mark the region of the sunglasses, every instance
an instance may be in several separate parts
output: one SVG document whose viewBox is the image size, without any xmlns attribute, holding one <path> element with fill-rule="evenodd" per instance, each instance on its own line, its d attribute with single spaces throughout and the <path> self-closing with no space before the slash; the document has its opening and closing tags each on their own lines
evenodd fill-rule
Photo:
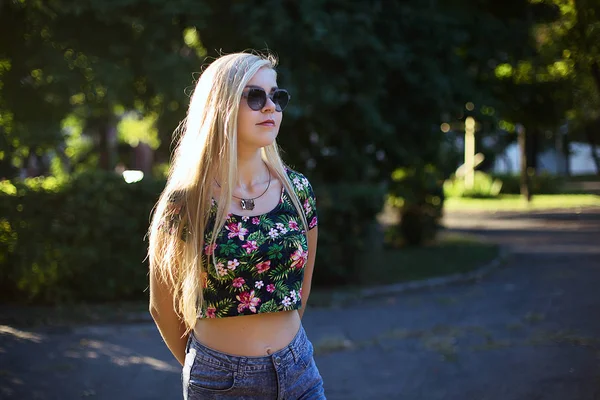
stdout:
<svg viewBox="0 0 600 400">
<path fill-rule="evenodd" d="M 283 89 L 277 89 L 267 95 L 267 94 L 264 89 L 258 88 L 252 88 L 247 92 L 242 94 L 242 97 L 246 97 L 248 106 L 254 111 L 258 111 L 264 108 L 267 102 L 267 96 L 272 100 L 275 105 L 275 110 L 278 112 L 282 112 L 288 104 L 291 97 L 287 90 Z"/>
</svg>

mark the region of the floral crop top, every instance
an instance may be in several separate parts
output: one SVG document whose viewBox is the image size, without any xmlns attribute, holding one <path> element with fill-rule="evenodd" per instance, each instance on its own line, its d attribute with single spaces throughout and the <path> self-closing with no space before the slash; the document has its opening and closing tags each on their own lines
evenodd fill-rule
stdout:
<svg viewBox="0 0 600 400">
<path fill-rule="evenodd" d="M 308 244 L 301 220 L 286 190 L 282 189 L 280 200 L 276 207 L 263 215 L 249 216 L 229 215 L 213 246 L 209 246 L 218 204 L 213 200 L 205 236 L 205 247 L 202 253 L 202 261 L 207 273 L 203 288 L 204 303 L 199 313 L 199 318 L 218 318 L 297 309 L 301 307 L 302 286 L 304 274 L 304 268 L 308 258 Z M 296 171 L 285 169 L 303 208 L 310 230 L 317 226 L 316 200 L 311 186 L 306 177 Z M 174 202 L 172 206 L 173 216 L 169 221 L 169 230 L 173 229 L 179 221 L 181 205 Z"/>
</svg>

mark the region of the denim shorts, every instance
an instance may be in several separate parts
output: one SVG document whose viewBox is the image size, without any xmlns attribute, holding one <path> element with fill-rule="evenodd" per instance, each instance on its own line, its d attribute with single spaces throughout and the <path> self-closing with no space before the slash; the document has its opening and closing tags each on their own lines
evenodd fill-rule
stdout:
<svg viewBox="0 0 600 400">
<path fill-rule="evenodd" d="M 187 341 L 185 362 L 182 370 L 183 400 L 212 399 L 271 399 L 275 400 L 316 399 L 325 399 L 323 382 L 313 357 L 313 347 L 302 326 L 291 343 L 284 348 L 270 355 L 261 357 L 247 357 L 230 355 L 209 348 L 199 343 L 192 333 Z"/>
</svg>

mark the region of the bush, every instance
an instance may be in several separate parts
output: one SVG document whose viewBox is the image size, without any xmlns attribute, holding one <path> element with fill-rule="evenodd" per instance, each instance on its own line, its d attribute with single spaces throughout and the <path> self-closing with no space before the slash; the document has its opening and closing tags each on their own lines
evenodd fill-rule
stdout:
<svg viewBox="0 0 600 400">
<path fill-rule="evenodd" d="M 371 184 L 339 183 L 340 184 L 315 185 L 315 193 L 317 198 L 319 214 L 319 244 L 313 281 L 316 286 L 335 286 L 347 284 L 358 283 L 360 276 L 360 270 L 363 266 L 363 255 L 367 255 L 374 250 L 376 244 L 383 241 L 377 237 L 378 225 L 375 218 L 376 214 L 381 210 L 384 199 L 385 187 Z"/>
<path fill-rule="evenodd" d="M 124 300 L 142 298 L 147 284 L 147 267 L 144 263 L 146 245 L 143 241 L 148 225 L 150 212 L 165 182 L 146 179 L 134 184 L 127 184 L 117 174 L 102 172 L 93 172 L 79 175 L 68 180 L 58 181 L 51 178 L 38 178 L 14 184 L 4 183 L 0 197 L 0 263 L 4 276 L 0 285 L 1 289 L 0 300 L 25 302 L 52 303 L 68 301 L 95 301 Z"/>
<path fill-rule="evenodd" d="M 548 174 L 549 173 L 542 173 L 537 175 L 533 174 L 530 174 L 529 178 L 531 182 L 532 194 L 555 194 L 562 193 L 565 182 L 565 178 L 561 176 Z M 502 180 L 503 184 L 500 194 L 520 194 L 520 175 L 498 174 L 492 174 L 496 178 Z"/>
<path fill-rule="evenodd" d="M 3 274 L 0 283 L 0 301 L 27 303 L 93 302 L 144 299 L 146 295 L 148 265 L 145 260 L 147 248 L 145 240 L 151 211 L 166 181 L 147 177 L 138 183 L 126 184 L 120 175 L 97 171 L 62 180 L 37 178 L 15 183 L 5 181 L 0 184 L 0 265 Z M 331 185 L 315 185 L 320 221 L 319 248 L 317 254 L 317 267 L 314 277 L 315 285 L 338 285 L 357 282 L 362 264 L 358 254 L 370 252 L 372 245 L 371 238 L 376 226 L 375 215 L 380 211 L 384 195 L 383 187 L 348 183 Z"/>
<path fill-rule="evenodd" d="M 392 175 L 392 180 L 389 190 L 387 202 L 400 216 L 400 222 L 386 229 L 386 243 L 394 247 L 405 245 L 417 246 L 434 239 L 438 231 L 443 213 L 444 194 L 439 172 L 432 164 L 424 167 L 403 168 L 397 169 Z"/>
<path fill-rule="evenodd" d="M 453 176 L 445 181 L 443 186 L 444 192 L 446 197 L 492 198 L 497 197 L 501 192 L 503 186 L 503 182 L 481 171 L 475 171 L 474 176 L 474 184 L 472 188 L 468 189 L 465 186 L 465 182 L 463 177 L 459 177 Z"/>
</svg>

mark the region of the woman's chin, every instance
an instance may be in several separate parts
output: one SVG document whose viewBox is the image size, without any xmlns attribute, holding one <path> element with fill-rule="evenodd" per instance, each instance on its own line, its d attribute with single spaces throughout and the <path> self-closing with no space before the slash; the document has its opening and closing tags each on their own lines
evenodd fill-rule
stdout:
<svg viewBox="0 0 600 400">
<path fill-rule="evenodd" d="M 271 131 L 254 132 L 252 135 L 243 135 L 241 139 L 238 135 L 238 150 L 245 149 L 259 149 L 273 144 L 278 134 L 279 133 L 275 130 Z"/>
<path fill-rule="evenodd" d="M 275 134 L 263 135 L 261 137 L 257 138 L 255 142 L 257 147 L 260 148 L 268 146 L 274 143 L 275 140 L 277 136 L 276 132 Z"/>
</svg>

